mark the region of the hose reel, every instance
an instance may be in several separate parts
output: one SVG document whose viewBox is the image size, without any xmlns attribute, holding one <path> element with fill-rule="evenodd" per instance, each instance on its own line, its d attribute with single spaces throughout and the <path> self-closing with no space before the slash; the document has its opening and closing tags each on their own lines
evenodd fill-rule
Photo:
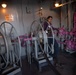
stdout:
<svg viewBox="0 0 76 75">
<path fill-rule="evenodd" d="M 18 36 L 17 32 L 15 28 L 11 23 L 7 22 L 3 22 L 0 26 L 0 56 L 1 60 L 0 65 L 3 64 L 5 64 L 5 66 L 0 66 L 0 69 L 4 69 L 9 65 L 20 65 L 21 67 L 21 49 L 20 40 Z"/>
<path fill-rule="evenodd" d="M 39 42 L 43 42 L 44 45 L 44 48 L 43 48 L 45 50 L 45 53 L 48 48 L 48 46 L 51 50 L 52 53 L 54 53 L 54 48 L 53 47 L 54 47 L 54 33 L 52 27 L 49 28 L 52 30 L 52 36 L 50 37 L 47 36 L 46 32 L 44 30 L 42 25 L 43 23 L 41 23 L 38 20 L 36 20 L 32 22 L 30 29 L 31 31 L 30 32 L 31 32 L 32 38 L 33 36 L 37 38 L 37 41 L 39 41 Z M 53 44 L 51 45 L 51 47 L 49 46 L 49 44 L 48 44 L 48 38 L 52 38 L 53 39 Z M 52 47 L 52 48 L 51 48 Z"/>
</svg>

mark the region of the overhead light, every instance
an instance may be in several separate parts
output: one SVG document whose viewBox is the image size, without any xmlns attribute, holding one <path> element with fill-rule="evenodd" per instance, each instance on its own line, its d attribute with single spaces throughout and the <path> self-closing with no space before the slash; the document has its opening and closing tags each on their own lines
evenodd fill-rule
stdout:
<svg viewBox="0 0 76 75">
<path fill-rule="evenodd" d="M 7 6 L 7 4 L 3 3 L 2 6 L 4 8 L 8 7 Z"/>
<path fill-rule="evenodd" d="M 59 7 L 63 6 L 67 4 L 69 4 L 75 1 L 68 1 L 68 2 L 60 4 L 59 3 L 55 3 L 55 7 Z"/>
<path fill-rule="evenodd" d="M 55 7 L 59 7 L 59 3 L 55 3 Z"/>
</svg>

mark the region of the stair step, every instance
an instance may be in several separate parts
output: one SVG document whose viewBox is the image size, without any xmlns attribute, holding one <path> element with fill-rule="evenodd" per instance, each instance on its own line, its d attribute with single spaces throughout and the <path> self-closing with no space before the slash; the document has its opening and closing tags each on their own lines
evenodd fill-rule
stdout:
<svg viewBox="0 0 76 75">
<path fill-rule="evenodd" d="M 42 59 L 40 59 L 38 60 L 39 64 L 46 62 L 46 59 L 44 58 Z M 51 57 L 47 58 L 51 61 L 54 59 Z"/>
</svg>

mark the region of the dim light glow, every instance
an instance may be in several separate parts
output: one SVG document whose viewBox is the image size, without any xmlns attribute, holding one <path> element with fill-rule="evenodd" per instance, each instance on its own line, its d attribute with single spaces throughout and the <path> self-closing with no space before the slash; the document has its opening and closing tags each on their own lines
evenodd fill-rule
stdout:
<svg viewBox="0 0 76 75">
<path fill-rule="evenodd" d="M 43 8 L 44 7 L 39 8 L 42 10 Z"/>
<path fill-rule="evenodd" d="M 2 9 L 2 13 L 6 14 L 4 13 L 6 13 L 6 9 Z"/>
<path fill-rule="evenodd" d="M 7 4 L 3 3 L 2 6 L 4 8 L 8 7 L 7 6 Z"/>
<path fill-rule="evenodd" d="M 55 7 L 59 7 L 59 3 L 55 3 Z"/>
</svg>

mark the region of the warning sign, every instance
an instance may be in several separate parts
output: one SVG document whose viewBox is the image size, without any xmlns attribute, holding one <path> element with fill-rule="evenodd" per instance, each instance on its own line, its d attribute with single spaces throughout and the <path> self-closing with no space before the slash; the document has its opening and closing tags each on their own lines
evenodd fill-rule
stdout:
<svg viewBox="0 0 76 75">
<path fill-rule="evenodd" d="M 13 15 L 9 14 L 6 14 L 5 16 L 5 20 L 9 22 L 12 21 L 14 21 Z"/>
</svg>

